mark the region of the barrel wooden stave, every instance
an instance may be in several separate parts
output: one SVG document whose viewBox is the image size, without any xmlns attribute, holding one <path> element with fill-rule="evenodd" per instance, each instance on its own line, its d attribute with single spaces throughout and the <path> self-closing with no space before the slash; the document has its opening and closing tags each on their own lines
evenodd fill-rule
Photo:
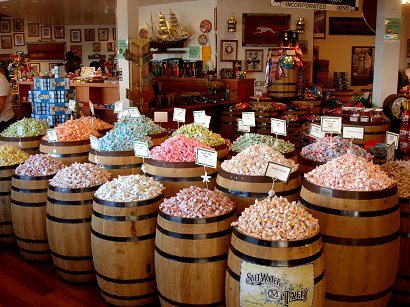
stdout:
<svg viewBox="0 0 410 307">
<path fill-rule="evenodd" d="M 161 132 L 163 133 L 159 133 L 150 135 L 151 141 L 152 141 L 154 146 L 158 146 L 165 141 L 168 137 L 167 133 L 165 132 Z"/>
<path fill-rule="evenodd" d="M 0 167 L 0 243 L 6 243 L 6 244 L 15 242 L 14 230 L 13 230 L 11 214 L 11 186 L 12 176 L 15 169 L 18 165 L 13 165 L 7 166 Z"/>
<path fill-rule="evenodd" d="M 269 97 L 280 99 L 293 98 L 297 96 L 298 92 L 298 88 L 297 79 L 298 73 L 296 69 L 285 69 L 286 75 L 281 78 L 277 80 L 273 80 L 271 85 L 267 87 L 267 92 Z"/>
<path fill-rule="evenodd" d="M 353 142 L 354 144 L 363 145 L 367 142 L 370 141 L 377 141 L 384 144 L 386 136 L 386 132 L 389 128 L 389 123 L 387 122 L 359 122 L 355 123 L 349 122 L 351 123 L 343 123 L 342 126 L 345 127 L 364 127 L 364 139 L 362 140 L 358 139 L 354 139 Z"/>
<path fill-rule="evenodd" d="M 39 149 L 41 153 L 49 154 L 51 156 L 59 160 L 64 164 L 69 165 L 75 162 L 81 163 L 88 162 L 88 156 L 90 148 L 90 141 L 88 140 L 81 141 L 63 142 L 59 142 L 51 143 L 43 139 L 42 138 Z"/>
</svg>

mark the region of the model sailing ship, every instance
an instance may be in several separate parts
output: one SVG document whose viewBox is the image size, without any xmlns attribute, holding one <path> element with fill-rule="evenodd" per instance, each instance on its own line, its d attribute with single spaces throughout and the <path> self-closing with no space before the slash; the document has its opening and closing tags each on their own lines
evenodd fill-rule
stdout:
<svg viewBox="0 0 410 307">
<path fill-rule="evenodd" d="M 170 48 L 179 48 L 183 47 L 184 43 L 191 35 L 187 30 L 182 27 L 174 13 L 170 11 L 169 21 L 162 12 L 159 13 L 157 22 L 155 23 L 151 14 L 151 23 L 150 27 L 152 31 L 152 35 L 150 38 L 150 47 L 153 48 L 163 49 Z"/>
</svg>

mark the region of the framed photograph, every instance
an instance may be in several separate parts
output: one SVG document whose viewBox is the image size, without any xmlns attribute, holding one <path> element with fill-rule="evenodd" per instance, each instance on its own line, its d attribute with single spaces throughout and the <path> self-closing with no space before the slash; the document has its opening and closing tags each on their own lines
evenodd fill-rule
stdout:
<svg viewBox="0 0 410 307">
<path fill-rule="evenodd" d="M 113 42 L 107 42 L 107 52 L 115 52 L 115 43 Z"/>
<path fill-rule="evenodd" d="M 93 43 L 93 52 L 101 52 L 101 43 Z"/>
<path fill-rule="evenodd" d="M 24 33 L 14 33 L 14 45 L 17 46 L 24 46 L 25 44 L 24 37 Z"/>
<path fill-rule="evenodd" d="M 72 43 L 76 42 L 80 42 L 82 41 L 81 36 L 81 29 L 71 29 L 70 32 L 70 42 Z"/>
<path fill-rule="evenodd" d="M 93 29 L 84 29 L 85 42 L 86 41 L 95 41 L 95 30 Z"/>
<path fill-rule="evenodd" d="M 108 41 L 108 28 L 99 28 L 98 31 L 98 40 L 101 41 Z"/>
<path fill-rule="evenodd" d="M 65 37 L 65 27 L 63 26 L 54 26 L 54 38 L 57 39 L 64 39 Z"/>
<path fill-rule="evenodd" d="M 24 20 L 22 19 L 13 19 L 13 32 L 24 32 Z"/>
<path fill-rule="evenodd" d="M 313 37 L 316 39 L 324 39 L 326 35 L 326 11 L 324 10 L 314 10 L 314 30 Z"/>
<path fill-rule="evenodd" d="M 28 64 L 32 67 L 33 71 L 41 72 L 40 71 L 40 63 L 30 63 Z"/>
<path fill-rule="evenodd" d="M 410 57 L 410 39 L 407 39 L 407 47 L 406 51 L 407 49 L 406 56 L 409 57 Z"/>
<path fill-rule="evenodd" d="M 10 35 L 5 35 L 1 36 L 1 49 L 12 49 L 12 36 Z"/>
<path fill-rule="evenodd" d="M 221 40 L 220 51 L 220 57 L 221 61 L 233 61 L 237 59 L 238 45 L 238 40 Z"/>
<path fill-rule="evenodd" d="M 10 33 L 11 31 L 11 24 L 10 20 L 1 20 L 0 23 L 0 32 L 3 33 Z"/>
<path fill-rule="evenodd" d="M 52 37 L 52 33 L 51 26 L 41 26 L 41 38 L 44 39 L 51 39 Z"/>
<path fill-rule="evenodd" d="M 263 53 L 263 49 L 245 49 L 245 70 L 250 72 L 254 71 L 255 72 L 261 72 L 263 68 L 263 59 L 264 61 Z"/>
<path fill-rule="evenodd" d="M 375 47 L 371 47 L 353 46 L 352 49 L 352 54 L 351 77 L 351 85 L 367 85 L 372 83 L 373 81 L 374 67 L 374 63 Z"/>
<path fill-rule="evenodd" d="M 29 23 L 28 26 L 28 37 L 39 37 L 39 24 L 35 23 Z"/>
<path fill-rule="evenodd" d="M 115 41 L 117 36 L 116 33 L 116 28 L 113 28 L 112 31 L 113 36 L 113 40 Z"/>
</svg>

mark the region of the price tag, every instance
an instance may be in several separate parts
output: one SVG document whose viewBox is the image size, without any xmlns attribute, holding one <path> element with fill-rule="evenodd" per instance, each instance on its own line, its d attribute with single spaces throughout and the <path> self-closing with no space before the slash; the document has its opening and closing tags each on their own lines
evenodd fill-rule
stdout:
<svg viewBox="0 0 410 307">
<path fill-rule="evenodd" d="M 24 133 L 23 132 L 23 126 L 21 125 L 17 125 L 17 135 L 20 137 L 22 137 Z"/>
<path fill-rule="evenodd" d="M 342 129 L 342 118 L 340 117 L 336 117 L 322 116 L 321 119 L 321 131 L 327 133 L 340 134 Z"/>
<path fill-rule="evenodd" d="M 121 100 L 114 103 L 114 113 L 121 113 L 119 112 L 123 111 L 123 103 Z"/>
<path fill-rule="evenodd" d="M 204 118 L 204 122 L 203 126 L 208 129 L 209 129 L 210 122 L 211 120 L 211 116 L 205 115 Z"/>
<path fill-rule="evenodd" d="M 168 122 L 168 112 L 154 112 L 154 122 Z"/>
<path fill-rule="evenodd" d="M 395 144 L 394 142 L 390 144 L 387 148 L 386 161 L 388 162 L 394 160 L 395 156 Z"/>
<path fill-rule="evenodd" d="M 342 138 L 349 139 L 353 138 L 356 139 L 362 140 L 364 139 L 364 135 L 365 127 L 357 127 L 347 126 L 343 126 L 342 134 Z"/>
<path fill-rule="evenodd" d="M 195 124 L 204 125 L 205 123 L 205 117 L 206 115 L 204 110 L 200 110 L 202 111 L 193 111 L 193 115 L 194 121 Z"/>
<path fill-rule="evenodd" d="M 325 135 L 326 134 L 321 131 L 321 126 L 316 124 L 312 124 L 310 125 L 309 136 L 310 136 L 314 138 L 323 138 Z"/>
<path fill-rule="evenodd" d="M 95 150 L 99 150 L 100 149 L 99 144 L 99 140 L 98 138 L 94 136 L 90 136 L 90 144 L 91 148 Z"/>
<path fill-rule="evenodd" d="M 137 118 L 141 117 L 141 114 L 138 108 L 136 107 L 132 107 L 127 109 L 128 113 L 127 116 L 128 114 L 133 118 Z"/>
<path fill-rule="evenodd" d="M 237 119 L 238 129 L 238 131 L 245 132 L 250 132 L 250 127 L 248 126 L 244 126 L 242 123 L 242 119 Z"/>
<path fill-rule="evenodd" d="M 58 140 L 57 135 L 55 129 L 49 129 L 45 132 L 47 133 L 48 142 L 57 142 Z"/>
<path fill-rule="evenodd" d="M 135 141 L 133 144 L 135 156 L 145 158 L 150 158 L 149 148 L 148 143 L 144 142 Z"/>
<path fill-rule="evenodd" d="M 255 113 L 253 112 L 242 112 L 242 124 L 245 126 L 254 127 L 256 126 L 255 121 Z"/>
<path fill-rule="evenodd" d="M 280 135 L 287 136 L 287 129 L 286 124 L 287 126 L 286 120 L 271 118 L 271 133 Z"/>
<path fill-rule="evenodd" d="M 69 105 L 68 109 L 71 111 L 75 111 L 76 107 L 76 101 L 72 99 L 69 100 Z"/>
<path fill-rule="evenodd" d="M 207 167 L 216 168 L 217 166 L 217 159 L 218 161 L 217 153 L 216 151 L 204 149 L 197 146 L 196 151 L 196 159 L 195 164 L 200 165 Z"/>
<path fill-rule="evenodd" d="M 174 108 L 173 117 L 173 121 L 185 123 L 186 113 L 186 109 L 178 108 Z"/>
<path fill-rule="evenodd" d="M 385 142 L 388 146 L 389 145 L 393 143 L 395 144 L 395 149 L 398 149 L 399 141 L 399 134 L 394 133 L 389 131 L 386 131 L 386 137 Z"/>
<path fill-rule="evenodd" d="M 91 112 L 93 116 L 95 115 L 94 108 L 94 106 L 92 102 L 90 100 L 89 103 L 89 107 Z"/>
<path fill-rule="evenodd" d="M 265 176 L 278 179 L 279 180 L 286 183 L 288 180 L 290 176 L 292 170 L 293 169 L 286 166 L 272 162 L 268 162 L 267 168 L 265 172 Z"/>
</svg>

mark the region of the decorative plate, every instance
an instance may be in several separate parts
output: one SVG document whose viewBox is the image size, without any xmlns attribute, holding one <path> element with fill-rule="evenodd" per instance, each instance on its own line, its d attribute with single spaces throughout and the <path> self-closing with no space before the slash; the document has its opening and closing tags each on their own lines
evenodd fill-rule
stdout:
<svg viewBox="0 0 410 307">
<path fill-rule="evenodd" d="M 206 45 L 208 42 L 208 38 L 206 34 L 200 34 L 198 38 L 198 43 L 201 45 Z"/>
<path fill-rule="evenodd" d="M 200 24 L 200 31 L 204 33 L 210 32 L 212 28 L 212 25 L 210 21 L 208 20 L 202 20 Z"/>
</svg>

